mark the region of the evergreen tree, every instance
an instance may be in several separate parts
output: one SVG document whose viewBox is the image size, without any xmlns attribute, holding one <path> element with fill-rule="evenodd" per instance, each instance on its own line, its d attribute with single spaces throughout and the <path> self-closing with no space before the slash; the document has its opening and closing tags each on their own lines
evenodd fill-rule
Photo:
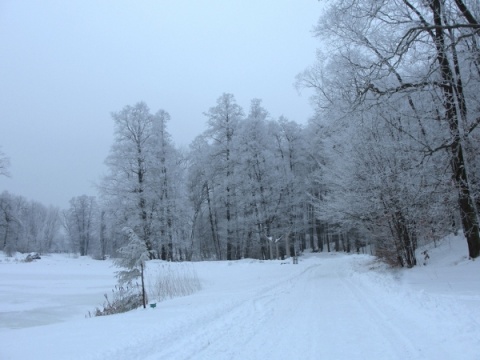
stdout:
<svg viewBox="0 0 480 360">
<path fill-rule="evenodd" d="M 140 278 L 141 282 L 141 289 L 143 306 L 145 309 L 147 301 L 146 297 L 144 273 L 146 266 L 146 262 L 149 258 L 150 253 L 144 241 L 140 239 L 130 227 L 124 227 L 123 232 L 128 236 L 128 244 L 122 247 L 118 251 L 118 256 L 114 261 L 116 266 L 124 269 L 117 272 L 117 277 L 121 285 L 132 285 L 133 281 Z"/>
</svg>

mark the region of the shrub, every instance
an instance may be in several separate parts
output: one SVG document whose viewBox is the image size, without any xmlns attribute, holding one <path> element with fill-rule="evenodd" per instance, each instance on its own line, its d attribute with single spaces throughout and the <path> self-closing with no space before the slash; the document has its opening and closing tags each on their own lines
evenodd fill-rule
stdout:
<svg viewBox="0 0 480 360">
<path fill-rule="evenodd" d="M 121 313 L 129 311 L 137 308 L 142 306 L 143 300 L 141 291 L 140 286 L 137 285 L 129 287 L 117 286 L 113 289 L 112 288 L 111 300 L 108 295 L 104 293 L 105 301 L 101 309 L 98 307 L 94 310 L 93 315 L 90 311 L 87 315 L 87 317 L 98 316 L 103 316 Z"/>
</svg>

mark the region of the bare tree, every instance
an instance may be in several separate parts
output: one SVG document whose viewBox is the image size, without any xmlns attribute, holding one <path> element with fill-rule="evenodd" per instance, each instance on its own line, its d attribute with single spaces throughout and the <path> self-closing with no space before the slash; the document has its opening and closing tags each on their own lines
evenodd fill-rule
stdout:
<svg viewBox="0 0 480 360">
<path fill-rule="evenodd" d="M 11 255 L 19 248 L 18 241 L 22 227 L 18 205 L 18 201 L 12 195 L 7 192 L 3 192 L 0 196 L 0 220 L 1 242 L 2 248 L 7 254 Z"/>
<path fill-rule="evenodd" d="M 81 256 L 87 256 L 91 251 L 91 247 L 97 233 L 96 228 L 98 213 L 98 207 L 94 196 L 81 195 L 70 200 L 70 208 L 64 213 L 65 217 L 65 223 L 68 234 L 75 247 L 75 250 L 79 252 Z"/>
<path fill-rule="evenodd" d="M 0 236 L 1 242 L 0 247 L 9 253 L 17 251 L 26 252 L 45 252 L 54 249 L 60 239 L 60 228 L 59 209 L 53 206 L 47 207 L 40 203 L 32 200 L 28 201 L 23 197 L 10 194 L 4 191 L 0 196 Z"/>
</svg>

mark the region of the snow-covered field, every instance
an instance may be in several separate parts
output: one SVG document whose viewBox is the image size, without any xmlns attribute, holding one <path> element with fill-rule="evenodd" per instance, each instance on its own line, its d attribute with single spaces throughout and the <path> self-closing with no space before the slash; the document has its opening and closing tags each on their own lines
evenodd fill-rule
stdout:
<svg viewBox="0 0 480 360">
<path fill-rule="evenodd" d="M 369 256 L 337 254 L 307 254 L 301 257 L 298 266 L 286 261 L 267 261 L 245 260 L 233 262 L 201 262 L 193 265 L 202 283 L 202 290 L 192 295 L 159 302 L 156 308 L 139 309 L 125 314 L 95 318 L 85 318 L 86 313 L 102 303 L 104 293 L 110 292 L 116 281 L 111 263 L 61 255 L 50 255 L 30 264 L 0 257 L 0 359 L 255 359 L 480 359 L 480 261 L 467 261 L 465 239 L 449 237 L 438 248 L 429 250 L 430 257 L 428 265 L 409 270 L 389 270 Z M 162 266 L 158 262 L 147 266 Z"/>
</svg>

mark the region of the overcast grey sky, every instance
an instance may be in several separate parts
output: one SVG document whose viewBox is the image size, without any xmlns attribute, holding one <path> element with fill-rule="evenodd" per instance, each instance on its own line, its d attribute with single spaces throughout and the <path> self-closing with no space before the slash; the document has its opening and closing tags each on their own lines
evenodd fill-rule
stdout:
<svg viewBox="0 0 480 360">
<path fill-rule="evenodd" d="M 155 1 L 23 0 L 0 0 L 0 145 L 11 161 L 11 178 L 0 178 L 0 189 L 35 200 L 66 208 L 71 197 L 84 194 L 97 195 L 94 185 L 105 172 L 104 160 L 112 143 L 114 125 L 109 113 L 144 100 L 153 112 L 163 109 L 169 112 L 172 119 L 168 129 L 177 145 L 187 145 L 205 129 L 206 119 L 203 115 L 223 92 L 233 93 L 238 103 L 247 111 L 252 98 L 260 98 L 272 117 L 283 116 L 303 124 L 312 113 L 307 92 L 299 96 L 294 87 L 295 75 L 314 62 L 317 41 L 312 37 L 311 31 L 321 13 L 318 0 L 159 0 Z"/>
</svg>

